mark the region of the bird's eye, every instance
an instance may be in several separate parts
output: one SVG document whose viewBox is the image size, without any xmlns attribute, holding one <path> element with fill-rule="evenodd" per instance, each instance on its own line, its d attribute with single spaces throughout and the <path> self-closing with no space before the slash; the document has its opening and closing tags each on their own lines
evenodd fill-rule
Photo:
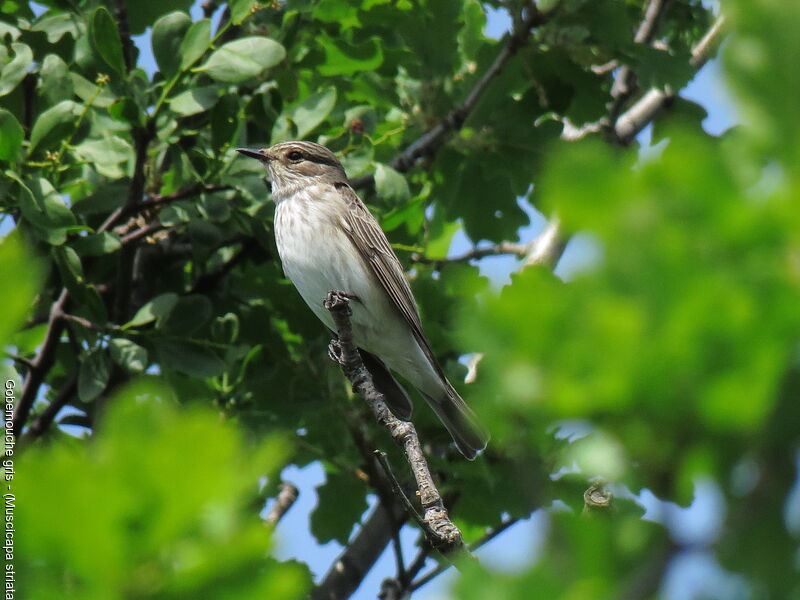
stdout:
<svg viewBox="0 0 800 600">
<path fill-rule="evenodd" d="M 290 160 L 294 161 L 298 161 L 302 159 L 303 159 L 303 154 L 299 151 L 295 151 L 288 152 L 287 156 Z"/>
</svg>

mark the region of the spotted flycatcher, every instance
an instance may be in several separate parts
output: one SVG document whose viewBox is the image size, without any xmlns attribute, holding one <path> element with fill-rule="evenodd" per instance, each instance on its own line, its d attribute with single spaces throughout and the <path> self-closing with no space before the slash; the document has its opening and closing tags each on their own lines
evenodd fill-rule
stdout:
<svg viewBox="0 0 800 600">
<path fill-rule="evenodd" d="M 330 330 L 335 331 L 332 317 L 322 304 L 329 291 L 342 291 L 351 296 L 353 337 L 365 364 L 393 412 L 401 419 L 410 419 L 412 407 L 409 397 L 388 371 L 394 371 L 411 383 L 425 398 L 451 435 L 461 453 L 470 460 L 487 445 L 488 436 L 473 413 L 446 378 L 423 331 L 416 303 L 402 267 L 380 226 L 350 186 L 342 165 L 331 151 L 315 142 L 290 141 L 259 150 L 238 149 L 243 155 L 254 158 L 265 164 L 269 172 L 276 209 L 274 225 L 277 247 L 285 274 L 294 284 L 309 307 Z"/>
</svg>

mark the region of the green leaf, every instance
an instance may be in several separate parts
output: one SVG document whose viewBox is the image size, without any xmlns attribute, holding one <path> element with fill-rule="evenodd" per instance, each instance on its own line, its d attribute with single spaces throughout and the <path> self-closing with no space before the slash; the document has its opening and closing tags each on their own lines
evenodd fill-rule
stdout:
<svg viewBox="0 0 800 600">
<path fill-rule="evenodd" d="M 72 245 L 75 251 L 81 256 L 99 256 L 115 252 L 122 246 L 119 237 L 115 234 L 108 232 L 102 232 L 100 233 L 78 238 Z"/>
<path fill-rule="evenodd" d="M 197 294 L 192 294 L 179 298 L 172 310 L 158 321 L 157 327 L 161 330 L 171 333 L 187 335 L 193 332 L 202 326 L 210 319 L 212 312 L 211 301 L 205 296 Z"/>
<path fill-rule="evenodd" d="M 24 183 L 20 182 L 24 192 L 19 196 L 19 205 L 23 218 L 34 225 L 39 236 L 50 244 L 58 245 L 63 243 L 66 239 L 66 231 L 75 225 L 75 218 L 70 209 L 49 181 L 43 178 L 36 178 Z"/>
<path fill-rule="evenodd" d="M 358 44 L 345 45 L 341 40 L 335 40 L 324 33 L 317 39 L 325 52 L 325 62 L 318 67 L 318 73 L 326 77 L 337 75 L 350 75 L 362 71 L 371 71 L 377 69 L 383 62 L 382 44 L 378 38 L 372 37 Z"/>
<path fill-rule="evenodd" d="M 15 161 L 21 147 L 24 136 L 24 132 L 21 126 L 12 113 L 4 109 L 0 109 L 0 160 Z"/>
<path fill-rule="evenodd" d="M 80 159 L 89 162 L 100 174 L 113 179 L 123 178 L 125 171 L 121 166 L 121 164 L 133 159 L 133 148 L 128 142 L 117 136 L 108 135 L 103 138 L 87 140 L 76 146 L 74 152 Z"/>
<path fill-rule="evenodd" d="M 225 366 L 223 362 L 210 348 L 194 343 L 163 340 L 158 340 L 155 345 L 160 364 L 167 368 L 192 376 L 206 378 L 220 375 L 224 370 Z"/>
<path fill-rule="evenodd" d="M 262 37 L 247 37 L 229 42 L 214 52 L 203 65 L 194 70 L 204 72 L 216 80 L 227 83 L 241 83 L 259 75 L 265 70 L 277 64 L 283 60 L 286 54 L 284 47 L 279 43 L 271 39 Z"/>
<path fill-rule="evenodd" d="M 67 11 L 62 13 L 48 14 L 31 26 L 31 31 L 40 31 L 45 33 L 50 44 L 55 44 L 68 32 L 74 39 L 78 39 L 79 33 L 75 16 Z"/>
<path fill-rule="evenodd" d="M 187 116 L 203 112 L 216 104 L 219 99 L 219 86 L 211 85 L 190 89 L 180 93 L 169 100 L 169 104 L 172 111 L 182 116 Z"/>
<path fill-rule="evenodd" d="M 109 343 L 110 356 L 113 361 L 130 373 L 141 373 L 148 367 L 148 353 L 145 348 L 125 338 L 114 338 Z"/>
<path fill-rule="evenodd" d="M 393 203 L 400 203 L 406 201 L 410 196 L 410 190 L 406 178 L 396 170 L 387 165 L 381 163 L 377 165 L 375 173 L 375 184 L 377 193 L 386 200 Z"/>
<path fill-rule="evenodd" d="M 65 138 L 69 136 L 75 127 L 75 122 L 83 109 L 80 105 L 70 100 L 66 100 L 59 103 L 40 114 L 33 126 L 31 133 L 29 150 L 31 154 L 41 146 L 46 149 L 52 149 Z"/>
<path fill-rule="evenodd" d="M 297 129 L 297 139 L 303 139 L 316 127 L 325 120 L 335 106 L 337 94 L 335 87 L 329 87 L 307 97 L 290 111 L 291 118 Z"/>
<path fill-rule="evenodd" d="M 14 42 L 11 47 L 15 55 L 11 61 L 4 65 L 0 73 L 0 96 L 6 95 L 13 91 L 22 80 L 28 72 L 33 62 L 33 54 L 30 47 L 25 44 Z"/>
<path fill-rule="evenodd" d="M 107 351 L 101 347 L 92 351 L 82 359 L 79 370 L 78 387 L 78 395 L 81 401 L 86 403 L 90 402 L 96 398 L 102 393 L 106 386 L 110 375 L 111 367 L 111 363 Z"/>
<path fill-rule="evenodd" d="M 71 99 L 74 93 L 72 80 L 69 75 L 69 68 L 62 58 L 55 54 L 48 54 L 44 60 L 40 72 L 39 92 L 48 100 L 48 104 L 55 104 L 63 100 L 67 100 Z"/>
<path fill-rule="evenodd" d="M 101 6 L 94 11 L 89 25 L 89 39 L 92 46 L 106 64 L 119 74 L 123 74 L 126 70 L 122 44 L 115 20 L 107 9 Z"/>
<path fill-rule="evenodd" d="M 178 295 L 172 292 L 168 292 L 157 296 L 142 306 L 130 321 L 123 325 L 123 328 L 137 327 L 154 321 L 166 317 L 175 306 L 178 300 Z"/>
<path fill-rule="evenodd" d="M 319 502 L 311 515 L 310 524 L 312 534 L 321 545 L 334 540 L 345 546 L 352 530 L 367 507 L 365 485 L 349 473 L 328 472 L 325 483 L 317 487 Z"/>
<path fill-rule="evenodd" d="M 256 4 L 256 0 L 230 0 L 228 3 L 230 10 L 230 15 L 231 22 L 235 25 L 239 25 L 251 14 L 251 10 Z"/>
<path fill-rule="evenodd" d="M 100 86 L 96 83 L 94 83 L 74 72 L 70 72 L 69 75 L 76 95 L 80 97 L 84 102 L 98 108 L 106 108 L 111 106 L 114 102 L 119 101 L 117 97 L 108 86 Z"/>
<path fill-rule="evenodd" d="M 151 43 L 155 60 L 162 74 L 168 79 L 174 75 L 180 68 L 182 59 L 181 47 L 184 36 L 192 24 L 190 17 L 183 12 L 176 11 L 162 17 L 154 24 L 151 36 Z"/>
<path fill-rule="evenodd" d="M 128 17 L 131 33 L 137 35 L 145 32 L 146 28 L 152 27 L 159 17 L 167 13 L 175 11 L 179 11 L 187 13 L 195 2 L 192 0 L 138 0 L 130 4 L 128 10 Z"/>
<path fill-rule="evenodd" d="M 22 323 L 25 316 L 30 313 L 34 305 L 34 298 L 41 279 L 41 274 L 38 262 L 33 259 L 33 254 L 17 231 L 13 232 L 0 238 L 0 272 L 4 281 L 14 283 L 13 288 L 0 297 L 0 311 L 4 317 L 0 321 L 0 348 L 5 348 L 12 334 Z"/>
<path fill-rule="evenodd" d="M 211 330 L 213 339 L 219 342 L 229 344 L 235 343 L 239 335 L 240 327 L 239 317 L 234 313 L 230 312 L 218 317 L 212 322 Z"/>
<path fill-rule="evenodd" d="M 192 24 L 187 31 L 179 46 L 180 64 L 180 71 L 186 70 L 196 63 L 204 54 L 210 44 L 211 24 L 209 19 L 203 19 Z"/>
</svg>

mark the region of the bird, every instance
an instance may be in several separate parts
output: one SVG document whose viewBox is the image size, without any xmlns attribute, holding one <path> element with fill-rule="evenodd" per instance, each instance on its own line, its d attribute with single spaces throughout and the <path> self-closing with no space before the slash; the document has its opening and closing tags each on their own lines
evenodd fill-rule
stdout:
<svg viewBox="0 0 800 600">
<path fill-rule="evenodd" d="M 306 141 L 288 141 L 260 149 L 237 148 L 237 152 L 261 162 L 268 169 L 272 198 L 275 203 L 274 230 L 277 249 L 285 275 L 290 279 L 307 305 L 331 332 L 336 331 L 331 313 L 322 305 L 329 291 L 344 291 L 351 300 L 353 339 L 378 391 L 384 394 L 389 407 L 398 418 L 410 420 L 413 406 L 408 395 L 391 373 L 399 374 L 419 391 L 449 432 L 460 452 L 472 461 L 486 446 L 490 437 L 476 416 L 447 379 L 423 331 L 419 310 L 402 266 L 378 222 L 352 188 L 342 165 L 334 153 L 323 145 Z"/>
</svg>

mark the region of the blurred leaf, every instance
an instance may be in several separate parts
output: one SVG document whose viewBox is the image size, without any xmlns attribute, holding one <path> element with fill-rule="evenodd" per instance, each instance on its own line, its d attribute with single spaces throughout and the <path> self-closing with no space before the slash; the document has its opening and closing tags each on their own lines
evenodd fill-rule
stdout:
<svg viewBox="0 0 800 600">
<path fill-rule="evenodd" d="M 272 39 L 261 37 L 246 37 L 229 42 L 213 52 L 206 62 L 195 70 L 201 72 L 205 72 L 215 80 L 227 83 L 240 83 L 259 75 L 265 70 L 281 62 L 286 54 L 284 47 Z"/>
<path fill-rule="evenodd" d="M 15 161 L 22 145 L 22 141 L 24 137 L 24 131 L 16 119 L 13 114 L 4 109 L 0 109 L 0 160 Z"/>
<path fill-rule="evenodd" d="M 259 478 L 274 479 L 286 460 L 287 450 L 282 440 L 271 437 L 258 444 L 246 443 L 230 420 L 220 420 L 218 412 L 206 407 L 176 407 L 175 393 L 147 378 L 129 387 L 109 403 L 92 444 L 55 444 L 33 448 L 22 457 L 18 477 L 14 479 L 15 493 L 32 500 L 16 510 L 17 524 L 29 533 L 16 547 L 19 570 L 25 573 L 17 585 L 24 597 L 78 599 L 118 597 L 118 589 L 139 597 L 270 598 L 276 600 L 299 600 L 307 595 L 311 582 L 309 571 L 295 562 L 282 563 L 268 557 L 269 536 L 252 505 Z M 220 467 L 219 477 L 208 478 L 207 467 L 212 462 Z M 74 522 L 82 523 L 82 535 L 74 536 Z M 72 520 L 59 518 L 67 512 Z"/>
<path fill-rule="evenodd" d="M 142 372 L 147 368 L 148 362 L 148 354 L 146 349 L 130 340 L 123 338 L 115 338 L 109 341 L 109 347 L 111 359 L 120 366 L 132 373 L 138 373 Z"/>
<path fill-rule="evenodd" d="M 204 296 L 197 294 L 191 294 L 179 298 L 173 308 L 160 319 L 157 325 L 159 329 L 172 333 L 187 335 L 198 329 L 210 319 L 212 312 L 212 306 L 210 300 Z"/>
<path fill-rule="evenodd" d="M 310 523 L 312 534 L 321 545 L 334 540 L 340 544 L 346 545 L 353 527 L 359 522 L 361 516 L 367 508 L 365 487 L 349 473 L 327 472 L 325 483 L 317 487 L 318 504 L 312 513 Z"/>
<path fill-rule="evenodd" d="M 168 292 L 157 296 L 142 306 L 130 321 L 123 325 L 124 328 L 138 327 L 166 317 L 172 310 L 175 306 L 178 300 L 178 295 L 172 292 Z"/>
<path fill-rule="evenodd" d="M 166 78 L 172 77 L 181 67 L 182 58 L 181 47 L 185 34 L 193 23 L 188 15 L 183 12 L 176 11 L 168 14 L 158 19 L 153 27 L 151 41 L 154 57 L 159 68 Z"/>
<path fill-rule="evenodd" d="M 32 254 L 26 247 L 23 240 L 18 234 L 13 233 L 0 238 L 0 276 L 2 280 L 13 284 L 13 290 L 3 295 L 0 304 L 3 316 L 0 320 L 0 348 L 5 348 L 13 331 L 17 331 L 25 316 L 31 311 L 36 290 L 40 282 L 41 273 L 39 263 L 33 260 Z"/>
<path fill-rule="evenodd" d="M 225 365 L 215 352 L 208 348 L 195 343 L 162 340 L 157 342 L 155 346 L 159 361 L 164 367 L 173 369 L 190 376 L 205 378 L 217 376 L 223 372 Z"/>
<path fill-rule="evenodd" d="M 376 70 L 383 62 L 383 53 L 380 41 L 375 38 L 370 38 L 356 45 L 346 45 L 340 40 L 335 40 L 324 33 L 318 38 L 318 42 L 322 47 L 325 54 L 325 62 L 318 67 L 319 73 L 326 77 L 338 75 L 351 75 L 357 72 Z"/>
<path fill-rule="evenodd" d="M 109 232 L 102 232 L 78 238 L 72 245 L 76 252 L 81 256 L 99 256 L 117 251 L 122 246 L 118 236 Z"/>
<path fill-rule="evenodd" d="M 110 375 L 111 365 L 110 359 L 105 348 L 97 348 L 83 357 L 80 364 L 78 384 L 78 396 L 82 402 L 87 403 L 93 400 L 102 393 L 106 386 Z"/>
</svg>

